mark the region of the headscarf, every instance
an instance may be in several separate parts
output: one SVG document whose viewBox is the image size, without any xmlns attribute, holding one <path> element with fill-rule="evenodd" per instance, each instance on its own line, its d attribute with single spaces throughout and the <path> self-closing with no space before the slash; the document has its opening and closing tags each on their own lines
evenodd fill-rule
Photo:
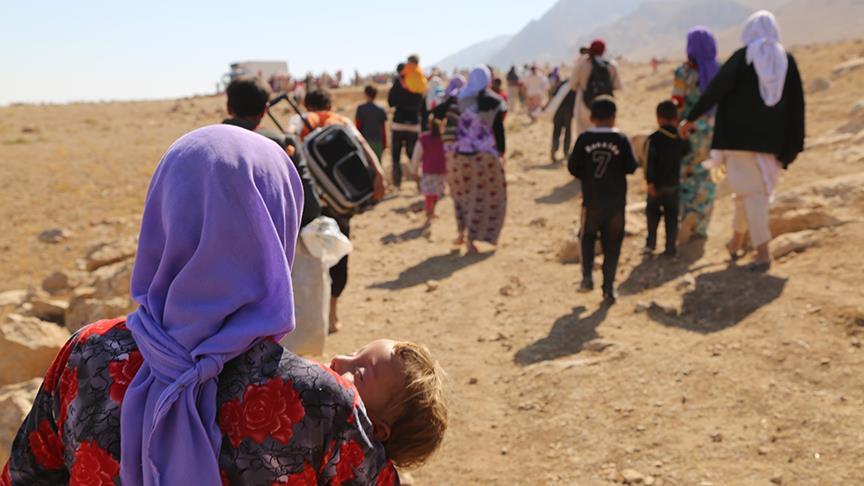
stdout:
<svg viewBox="0 0 864 486">
<path fill-rule="evenodd" d="M 217 125 L 200 128 L 182 137 L 170 147 L 154 173 L 145 202 L 137 254 L 131 280 L 131 294 L 140 307 L 128 316 L 127 325 L 144 359 L 129 387 L 121 406 L 121 478 L 124 485 L 221 484 L 218 460 L 222 438 L 217 422 L 217 377 L 226 363 L 269 335 L 279 339 L 295 327 L 291 271 L 304 197 L 300 179 L 289 158 L 278 145 L 256 133 L 235 126 Z"/>
<path fill-rule="evenodd" d="M 427 108 L 430 111 L 441 102 L 444 96 L 443 81 L 440 77 L 434 76 L 428 81 L 427 90 L 425 96 L 425 100 Z"/>
<path fill-rule="evenodd" d="M 491 81 L 491 74 L 487 66 L 481 64 L 474 68 L 469 74 L 467 83 L 458 96 L 460 101 L 467 98 L 475 96 L 488 87 Z"/>
<path fill-rule="evenodd" d="M 780 42 L 779 28 L 773 15 L 764 9 L 751 15 L 745 24 L 742 34 L 742 40 L 746 47 L 746 62 L 753 65 L 759 80 L 760 94 L 766 106 L 775 106 L 782 98 L 788 66 L 788 59 L 785 48 Z"/>
<path fill-rule="evenodd" d="M 450 97 L 458 96 L 464 86 L 466 82 L 465 78 L 462 74 L 457 74 L 451 78 L 445 90 L 445 96 L 449 98 Z"/>
<path fill-rule="evenodd" d="M 588 53 L 593 57 L 599 58 L 603 56 L 606 48 L 605 43 L 602 39 L 596 39 L 592 41 L 588 49 Z"/>
<path fill-rule="evenodd" d="M 687 55 L 690 60 L 695 63 L 698 69 L 700 90 L 704 92 L 707 87 L 718 71 L 720 67 L 717 57 L 717 46 L 715 37 L 707 27 L 703 26 L 696 26 L 689 31 L 687 35 Z"/>
</svg>

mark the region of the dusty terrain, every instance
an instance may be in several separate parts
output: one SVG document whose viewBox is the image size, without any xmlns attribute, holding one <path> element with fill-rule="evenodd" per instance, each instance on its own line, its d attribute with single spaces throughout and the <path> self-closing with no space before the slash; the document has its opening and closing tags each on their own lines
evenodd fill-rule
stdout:
<svg viewBox="0 0 864 486">
<path fill-rule="evenodd" d="M 454 227 L 451 201 L 442 201 L 431 239 L 420 237 L 421 216 L 410 209 L 420 199 L 410 187 L 354 220 L 350 280 L 341 309 L 344 330 L 327 341 L 328 356 L 381 336 L 425 342 L 449 372 L 452 422 L 443 450 L 428 464 L 412 473 L 416 484 L 602 484 L 626 480 L 651 484 L 864 484 L 864 350 L 860 347 L 864 330 L 864 197 L 834 198 L 824 209 L 844 223 L 814 232 L 816 245 L 781 258 L 766 276 L 728 266 L 722 244 L 730 234 L 731 202 L 727 194 L 718 199 L 707 242 L 685 246 L 676 262 L 640 257 L 645 228 L 638 210 L 631 211 L 619 274 L 620 300 L 612 309 L 601 308 L 598 294 L 576 294 L 579 265 L 561 265 L 555 254 L 575 229 L 579 207 L 578 187 L 561 166 L 548 163 L 549 123 L 528 126 L 526 116 L 515 112 L 508 119 L 509 212 L 501 244 L 493 254 L 485 246 L 477 257 L 450 253 Z M 36 286 L 54 270 L 71 269 L 95 240 L 135 235 L 149 177 L 170 142 L 192 128 L 222 120 L 225 100 L 214 97 L 151 102 L 0 107 L 0 291 Z M 833 76 L 833 66 L 864 55 L 861 41 L 795 49 L 806 84 L 823 77 L 831 88 L 808 94 L 808 151 L 782 176 L 780 194 L 828 179 L 864 173 L 864 142 L 850 112 L 864 96 L 864 69 Z M 654 76 L 646 65 L 622 67 L 626 90 L 620 93 L 619 125 L 633 134 L 653 128 L 653 105 L 668 94 L 671 63 Z M 53 245 L 37 241 L 37 234 L 53 226 L 73 232 L 67 241 Z M 640 171 L 631 178 L 630 203 L 645 200 Z M 336 108 L 352 112 L 360 93 L 341 93 Z"/>
</svg>

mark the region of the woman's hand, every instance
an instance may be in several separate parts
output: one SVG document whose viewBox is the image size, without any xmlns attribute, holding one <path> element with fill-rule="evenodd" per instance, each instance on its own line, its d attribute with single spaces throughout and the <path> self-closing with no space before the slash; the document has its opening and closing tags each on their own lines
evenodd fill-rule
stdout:
<svg viewBox="0 0 864 486">
<path fill-rule="evenodd" d="M 679 125 L 678 129 L 680 138 L 684 139 L 688 138 L 695 130 L 695 123 L 691 121 L 683 120 Z"/>
</svg>

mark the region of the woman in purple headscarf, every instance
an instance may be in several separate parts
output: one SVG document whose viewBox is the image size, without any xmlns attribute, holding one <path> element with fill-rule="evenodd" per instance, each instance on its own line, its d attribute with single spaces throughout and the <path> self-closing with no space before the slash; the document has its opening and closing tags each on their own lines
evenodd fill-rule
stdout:
<svg viewBox="0 0 864 486">
<path fill-rule="evenodd" d="M 694 236 L 705 238 L 716 192 L 715 184 L 711 179 L 709 170 L 699 164 L 708 158 L 713 131 L 714 121 L 713 112 L 700 118 L 696 124 L 696 129 L 689 138 L 692 150 L 682 161 L 683 175 L 681 185 L 681 224 L 679 230 L 679 244 L 684 244 Z M 716 41 L 709 28 L 698 26 L 689 31 L 687 37 L 687 60 L 675 70 L 672 96 L 682 110 L 682 118 L 686 116 L 719 70 Z"/>
<path fill-rule="evenodd" d="M 266 138 L 236 126 L 220 125 L 198 129 L 175 141 L 155 170 L 146 200 L 130 289 L 139 308 L 125 318 L 101 321 L 84 327 L 69 340 L 47 372 L 32 409 L 16 437 L 0 485 L 68 484 L 75 485 L 234 485 L 339 483 L 350 478 L 367 485 L 380 476 L 390 485 L 397 478 L 352 388 L 331 371 L 285 351 L 276 341 L 295 328 L 291 273 L 303 202 L 302 182 L 283 149 Z"/>
</svg>

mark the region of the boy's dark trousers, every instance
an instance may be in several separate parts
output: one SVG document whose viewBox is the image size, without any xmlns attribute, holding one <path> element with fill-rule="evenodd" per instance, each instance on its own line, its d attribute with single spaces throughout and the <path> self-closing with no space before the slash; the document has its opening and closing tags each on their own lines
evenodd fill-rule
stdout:
<svg viewBox="0 0 864 486">
<path fill-rule="evenodd" d="M 414 148 L 418 138 L 418 133 L 410 131 L 396 130 L 392 130 L 392 145 L 391 149 L 392 161 L 392 182 L 398 189 L 401 185 L 402 174 L 401 159 L 401 152 L 404 146 L 409 161 L 413 155 Z"/>
<path fill-rule="evenodd" d="M 554 120 L 551 150 L 553 155 L 557 152 L 559 148 L 561 132 L 564 131 L 564 145 L 565 159 L 568 155 L 572 147 L 571 142 L 572 130 L 572 111 L 569 116 L 559 116 L 557 113 Z"/>
<path fill-rule="evenodd" d="M 603 278 L 603 294 L 612 294 L 614 282 L 624 236 L 625 218 L 625 208 L 597 208 L 587 207 L 583 209 L 581 240 L 583 281 L 593 282 L 592 275 L 595 253 L 595 244 L 599 232 L 604 258 L 602 266 Z"/>
<path fill-rule="evenodd" d="M 656 196 L 648 196 L 646 206 L 647 226 L 647 236 L 646 247 L 652 249 L 656 249 L 657 231 L 662 214 L 665 224 L 665 233 L 666 239 L 665 250 L 667 254 L 674 254 L 676 251 L 676 243 L 678 228 L 679 206 L 679 190 L 678 186 L 656 188 Z"/>
</svg>

